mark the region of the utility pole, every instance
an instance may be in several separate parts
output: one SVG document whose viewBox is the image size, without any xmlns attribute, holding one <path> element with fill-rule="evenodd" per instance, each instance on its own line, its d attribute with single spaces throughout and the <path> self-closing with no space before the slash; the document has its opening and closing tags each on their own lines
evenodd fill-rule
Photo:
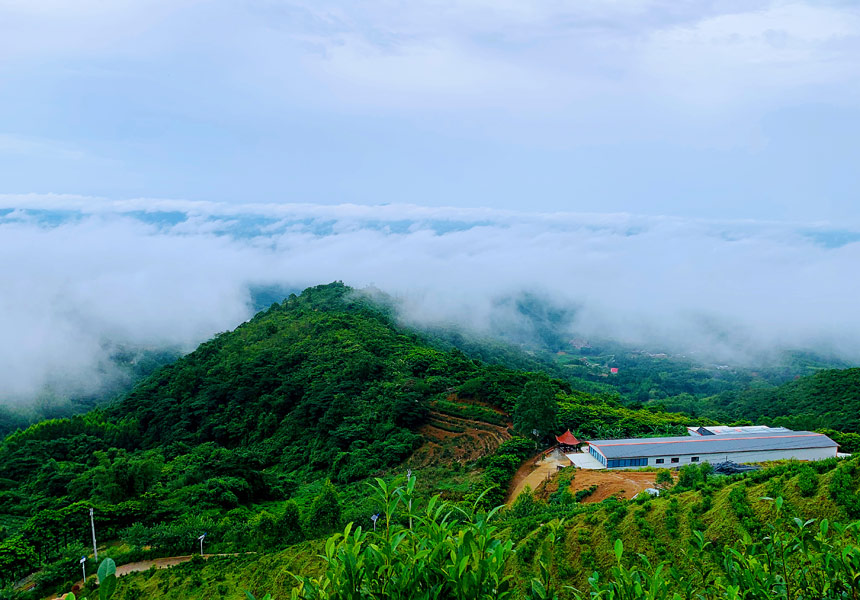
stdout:
<svg viewBox="0 0 860 600">
<path fill-rule="evenodd" d="M 94 558 L 97 564 L 98 562 L 98 556 L 96 538 L 94 523 L 94 509 L 90 507 L 89 511 L 91 523 L 92 537 L 94 554 Z"/>
<path fill-rule="evenodd" d="M 83 576 L 83 580 L 85 586 L 86 584 L 86 558 L 84 555 L 79 561 L 82 566 Z"/>
<path fill-rule="evenodd" d="M 412 530 L 412 503 L 411 490 L 409 489 L 409 485 L 412 477 L 412 473 L 411 469 L 407 469 L 407 489 L 409 492 L 408 510 L 409 514 L 409 529 Z"/>
</svg>

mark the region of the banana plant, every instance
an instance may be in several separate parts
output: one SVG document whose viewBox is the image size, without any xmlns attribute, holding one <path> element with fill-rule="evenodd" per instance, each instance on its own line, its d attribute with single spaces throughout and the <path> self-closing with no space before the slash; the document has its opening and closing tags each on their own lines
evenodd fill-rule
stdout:
<svg viewBox="0 0 860 600">
<path fill-rule="evenodd" d="M 116 590 L 117 583 L 116 572 L 116 565 L 114 560 L 110 558 L 105 558 L 100 564 L 97 573 L 99 600 L 108 600 L 112 597 Z M 74 593 L 69 593 L 64 596 L 64 600 L 77 600 Z M 87 600 L 85 597 L 80 600 Z"/>
</svg>

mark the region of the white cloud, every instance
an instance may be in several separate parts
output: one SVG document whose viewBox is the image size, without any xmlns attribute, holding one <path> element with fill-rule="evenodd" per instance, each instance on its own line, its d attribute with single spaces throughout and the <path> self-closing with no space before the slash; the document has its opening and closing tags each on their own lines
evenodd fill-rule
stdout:
<svg viewBox="0 0 860 600">
<path fill-rule="evenodd" d="M 651 33 L 641 55 L 643 70 L 661 82 L 660 92 L 711 104 L 743 99 L 765 93 L 835 82 L 848 83 L 858 75 L 858 64 L 855 57 L 860 49 L 860 11 L 856 8 L 797 3 L 778 2 L 765 9 L 717 15 L 692 23 L 661 29 Z"/>
<path fill-rule="evenodd" d="M 60 0 L 0 0 L 0 67 L 34 60 L 65 61 L 83 56 L 99 55 L 106 58 L 158 51 L 154 45 L 145 43 L 146 37 L 153 34 L 153 29 L 169 21 L 176 13 L 189 6 L 200 4 L 200 10 L 205 10 L 202 0 L 114 0 L 107 2 L 96 0 L 82 0 L 71 2 Z"/>
<path fill-rule="evenodd" d="M 345 103 L 374 103 L 406 109 L 459 106 L 552 107 L 556 114 L 574 104 L 577 111 L 632 97 L 654 101 L 733 109 L 735 103 L 758 101 L 779 102 L 785 93 L 823 84 L 849 85 L 858 75 L 856 56 L 860 43 L 860 11 L 852 6 L 776 1 L 735 4 L 702 3 L 688 6 L 665 2 L 556 2 L 510 3 L 428 1 L 399 6 L 384 2 L 326 9 L 324 5 L 300 3 L 318 26 L 310 36 L 304 31 L 278 33 L 309 42 L 308 77 L 321 78 Z"/>
<path fill-rule="evenodd" d="M 34 58 L 73 65 L 76 58 L 98 56 L 102 63 L 132 56 L 141 63 L 205 55 L 220 75 L 276 96 L 280 88 L 287 100 L 317 106 L 324 102 L 355 108 L 396 106 L 410 111 L 446 107 L 505 106 L 514 112 L 524 107 L 552 107 L 556 114 L 570 108 L 570 103 L 599 103 L 631 97 L 666 98 L 712 104 L 749 98 L 751 88 L 775 101 L 786 91 L 813 84 L 846 84 L 856 77 L 860 11 L 851 5 L 757 0 L 741 4 L 712 2 L 687 4 L 666 1 L 510 2 L 423 0 L 403 4 L 382 0 L 359 3 L 297 1 L 236 3 L 195 0 L 128 0 L 110 3 L 0 0 L 0 64 L 25 64 Z"/>
<path fill-rule="evenodd" d="M 850 276 L 860 260 L 860 241 L 832 249 L 813 242 L 797 224 L 701 221 L 621 215 L 547 214 L 405 206 L 222 205 L 171 201 L 110 202 L 70 197 L 4 197 L 0 205 L 20 209 L 0 219 L 0 255 L 20 257 L 6 267 L 0 305 L 0 398 L 24 397 L 51 383 L 80 387 L 98 380 L 107 342 L 137 346 L 193 345 L 248 318 L 248 285 L 274 283 L 302 287 L 339 279 L 359 287 L 372 284 L 402 299 L 407 318 L 415 322 L 457 321 L 487 331 L 499 317 L 498 299 L 532 289 L 563 305 L 582 307 L 576 330 L 587 335 L 612 334 L 628 341 L 703 348 L 736 358 L 775 347 L 812 345 L 860 360 L 860 320 L 855 305 L 860 283 Z M 180 210 L 192 216 L 180 223 L 143 224 L 135 210 Z M 35 208 L 79 210 L 81 214 L 59 225 L 42 220 Z M 264 234 L 237 234 L 253 215 L 269 217 Z M 706 326 L 714 321 L 728 327 L 728 341 Z"/>
</svg>

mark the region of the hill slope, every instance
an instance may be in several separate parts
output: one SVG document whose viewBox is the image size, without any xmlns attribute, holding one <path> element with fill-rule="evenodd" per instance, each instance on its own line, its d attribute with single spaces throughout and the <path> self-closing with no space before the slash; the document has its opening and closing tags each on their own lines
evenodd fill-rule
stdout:
<svg viewBox="0 0 860 600">
<path fill-rule="evenodd" d="M 860 433 L 860 367 L 840 370 L 834 369 L 823 370 L 811 376 L 802 377 L 774 388 L 758 388 L 724 393 L 701 400 L 699 414 L 723 420 L 743 419 L 798 429 L 831 428 L 846 432 Z"/>
<path fill-rule="evenodd" d="M 552 400 L 555 410 L 540 427 L 570 429 L 580 437 L 616 437 L 675 432 L 680 426 L 705 422 L 656 409 L 638 410 L 622 406 L 616 397 L 583 392 L 545 374 L 484 364 L 397 325 L 388 310 L 340 283 L 312 288 L 271 307 L 231 332 L 218 335 L 191 354 L 156 372 L 115 404 L 79 417 L 41 422 L 0 442 L 0 523 L 9 528 L 0 544 L 1 578 L 20 576 L 43 565 L 44 590 L 77 576 L 77 558 L 86 551 L 80 542 L 89 540 L 88 507 L 95 506 L 99 539 L 120 542 L 138 558 L 143 554 L 187 553 L 205 531 L 210 552 L 266 551 L 322 536 L 352 519 L 365 523 L 378 509 L 363 479 L 378 475 L 391 483 L 409 466 L 420 470 L 416 507 L 437 491 L 466 508 L 489 487 L 496 486 L 483 503 L 495 503 L 520 463 L 535 452 L 534 443 L 519 436 L 509 439 L 511 419 L 537 395 Z M 512 540 L 528 544 L 529 533 L 554 516 L 567 516 L 582 529 L 607 521 L 609 534 L 621 533 L 627 511 L 611 506 L 584 509 L 561 495 L 558 503 L 526 510 L 521 504 L 505 516 Z M 855 511 L 856 471 L 843 473 L 839 498 Z M 584 570 L 562 578 L 580 581 Z M 609 535 L 599 543 L 603 549 L 611 540 Z"/>
<path fill-rule="evenodd" d="M 444 469 L 436 477 L 455 500 L 473 497 L 492 485 L 503 498 L 508 480 L 524 457 L 535 451 L 534 443 L 518 438 L 501 455 L 489 457 L 508 437 L 514 406 L 531 384 L 557 402 L 557 421 L 539 425 L 547 436 L 558 426 L 585 435 L 631 435 L 670 430 L 691 421 L 683 415 L 623 408 L 614 397 L 600 397 L 573 390 L 568 383 L 539 372 L 519 371 L 470 359 L 457 349 L 443 350 L 423 337 L 396 324 L 386 309 L 338 283 L 312 288 L 266 310 L 232 332 L 220 334 L 190 354 L 157 371 L 113 405 L 71 418 L 45 421 L 11 435 L 0 444 L 0 523 L 8 523 L 9 540 L 0 543 L 0 552 L 13 551 L 18 571 L 61 557 L 69 543 L 86 539 L 88 522 L 78 516 L 95 505 L 97 529 L 110 540 L 136 522 L 149 529 L 137 531 L 136 539 L 150 539 L 145 545 L 165 551 L 185 547 L 182 540 L 201 530 L 217 531 L 223 550 L 247 550 L 247 531 L 265 531 L 274 544 L 321 534 L 340 525 L 339 509 L 320 521 L 319 511 L 336 496 L 322 482 L 329 477 L 351 501 L 349 510 L 360 511 L 365 494 L 353 483 L 391 470 L 410 458 L 409 466 Z M 261 503 L 281 516 L 289 514 L 289 535 L 277 537 L 260 522 Z M 293 496 L 299 505 L 288 509 L 283 503 Z"/>
</svg>

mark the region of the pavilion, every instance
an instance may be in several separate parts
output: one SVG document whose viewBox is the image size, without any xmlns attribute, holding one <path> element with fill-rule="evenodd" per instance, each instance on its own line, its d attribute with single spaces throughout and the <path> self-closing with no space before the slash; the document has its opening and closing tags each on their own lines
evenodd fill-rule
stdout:
<svg viewBox="0 0 860 600">
<path fill-rule="evenodd" d="M 568 452 L 576 450 L 582 442 L 575 437 L 568 429 L 567 431 L 560 435 L 556 436 L 556 439 L 560 447 L 563 451 Z"/>
</svg>

